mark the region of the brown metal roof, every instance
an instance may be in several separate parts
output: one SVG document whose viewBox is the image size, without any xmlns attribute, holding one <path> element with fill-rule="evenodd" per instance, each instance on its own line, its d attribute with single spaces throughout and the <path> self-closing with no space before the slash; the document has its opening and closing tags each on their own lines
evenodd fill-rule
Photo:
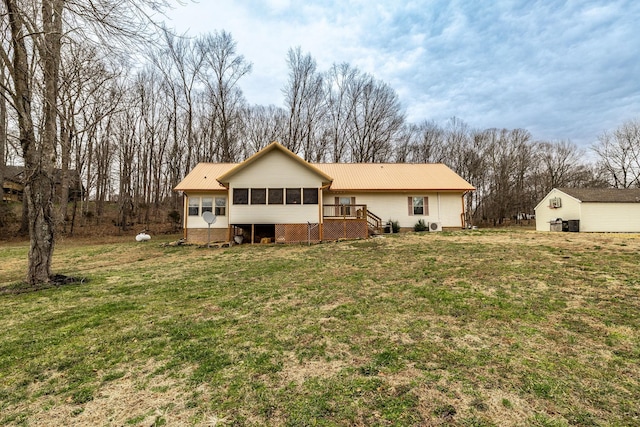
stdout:
<svg viewBox="0 0 640 427">
<path fill-rule="evenodd" d="M 400 191 L 405 190 L 412 191 L 416 190 L 465 191 L 474 190 L 473 186 L 467 182 L 444 164 L 417 164 L 395 163 L 334 163 L 330 164 L 315 164 L 316 167 L 334 178 L 333 182 L 329 189 L 333 191 Z"/>
<path fill-rule="evenodd" d="M 583 202 L 610 203 L 640 203 L 640 189 L 636 188 L 630 189 L 595 188 L 594 188 L 558 188 L 558 190 Z"/>
</svg>

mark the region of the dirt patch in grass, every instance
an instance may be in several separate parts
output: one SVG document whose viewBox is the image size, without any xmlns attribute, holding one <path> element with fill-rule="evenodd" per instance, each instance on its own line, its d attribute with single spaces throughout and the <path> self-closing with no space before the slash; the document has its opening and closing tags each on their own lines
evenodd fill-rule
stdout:
<svg viewBox="0 0 640 427">
<path fill-rule="evenodd" d="M 85 396 L 76 393 L 65 398 L 61 403 L 46 395 L 16 408 L 19 412 L 30 413 L 29 419 L 36 425 L 84 425 L 88 426 L 99 425 L 117 426 L 130 425 L 142 426 L 161 425 L 190 425 L 197 423 L 204 426 L 212 416 L 204 413 L 192 399 L 207 400 L 206 387 L 199 387 L 194 390 L 189 390 L 184 382 L 187 372 L 174 372 L 169 375 L 154 375 L 153 373 L 160 365 L 151 362 L 142 367 L 132 369 L 126 373 L 121 372 L 119 378 L 104 381 L 104 373 L 96 372 L 97 379 L 103 378 L 103 382 L 94 390 L 88 391 Z M 38 388 L 31 390 L 35 394 L 39 394 Z"/>
</svg>

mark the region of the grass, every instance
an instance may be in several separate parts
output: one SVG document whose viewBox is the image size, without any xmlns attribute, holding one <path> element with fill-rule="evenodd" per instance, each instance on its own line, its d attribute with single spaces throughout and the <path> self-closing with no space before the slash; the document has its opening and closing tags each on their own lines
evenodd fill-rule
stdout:
<svg viewBox="0 0 640 427">
<path fill-rule="evenodd" d="M 66 241 L 57 246 L 54 272 L 90 279 L 85 283 L 20 294 L 0 294 L 0 425 L 296 425 L 602 426 L 640 425 L 640 273 L 637 268 L 640 236 L 632 235 L 482 231 L 394 235 L 387 238 L 306 246 L 246 245 L 223 249 L 168 247 L 124 241 L 97 243 Z M 27 246 L 14 244 L 0 248 L 0 288 L 15 287 L 25 272 Z"/>
</svg>

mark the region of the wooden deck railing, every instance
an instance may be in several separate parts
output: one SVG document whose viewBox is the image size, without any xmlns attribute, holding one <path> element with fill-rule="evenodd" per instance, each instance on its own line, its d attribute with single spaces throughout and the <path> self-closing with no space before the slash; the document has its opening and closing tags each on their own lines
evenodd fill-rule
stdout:
<svg viewBox="0 0 640 427">
<path fill-rule="evenodd" d="M 343 219 L 362 220 L 367 222 L 369 228 L 379 231 L 382 229 L 382 219 L 368 210 L 366 204 L 333 204 L 331 205 L 323 205 L 323 217 L 331 219 Z"/>
</svg>

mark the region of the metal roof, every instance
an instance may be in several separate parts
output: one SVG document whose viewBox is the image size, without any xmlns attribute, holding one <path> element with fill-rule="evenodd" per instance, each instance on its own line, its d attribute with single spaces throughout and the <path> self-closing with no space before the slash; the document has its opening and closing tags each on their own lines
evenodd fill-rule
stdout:
<svg viewBox="0 0 640 427">
<path fill-rule="evenodd" d="M 361 164 L 311 164 L 316 168 L 334 179 L 330 186 L 330 191 L 414 191 L 418 190 L 441 191 L 474 191 L 474 187 L 463 179 L 444 164 Z M 223 190 L 226 188 L 216 180 L 238 165 L 231 163 L 200 163 L 175 187 L 175 191 L 200 191 Z"/>
<path fill-rule="evenodd" d="M 316 167 L 334 178 L 329 190 L 336 191 L 413 191 L 417 190 L 462 191 L 474 190 L 473 186 L 467 182 L 444 164 L 417 164 L 395 163 L 333 163 L 331 164 L 315 164 Z"/>
<path fill-rule="evenodd" d="M 624 189 L 600 188 L 558 188 L 558 190 L 582 202 L 607 203 L 640 203 L 640 188 Z"/>
<path fill-rule="evenodd" d="M 228 183 L 228 179 L 244 168 L 248 167 L 271 151 L 278 150 L 285 153 L 319 175 L 326 182 L 330 182 L 329 191 L 415 191 L 419 190 L 430 191 L 474 191 L 474 187 L 444 164 L 371 163 L 311 163 L 307 162 L 278 143 L 272 143 L 242 163 L 200 163 L 175 187 L 175 191 L 201 191 L 224 190 L 222 183 Z"/>
<path fill-rule="evenodd" d="M 237 163 L 200 163 L 173 189 L 177 191 L 189 191 L 212 190 L 227 190 L 224 186 L 217 181 L 217 178 L 233 168 L 233 167 L 237 166 Z"/>
</svg>

